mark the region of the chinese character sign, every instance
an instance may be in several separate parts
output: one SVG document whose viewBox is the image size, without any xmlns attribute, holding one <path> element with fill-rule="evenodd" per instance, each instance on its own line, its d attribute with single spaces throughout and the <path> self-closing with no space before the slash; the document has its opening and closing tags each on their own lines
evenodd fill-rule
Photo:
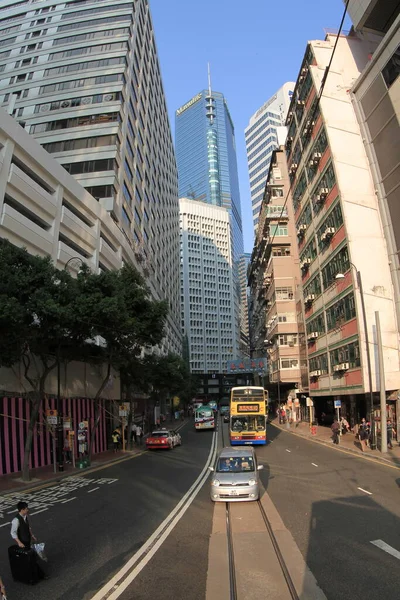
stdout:
<svg viewBox="0 0 400 600">
<path fill-rule="evenodd" d="M 245 359 L 232 361 L 228 361 L 227 366 L 227 372 L 230 373 L 250 373 L 248 372 L 267 373 L 267 358 L 256 358 L 254 359 Z"/>
</svg>

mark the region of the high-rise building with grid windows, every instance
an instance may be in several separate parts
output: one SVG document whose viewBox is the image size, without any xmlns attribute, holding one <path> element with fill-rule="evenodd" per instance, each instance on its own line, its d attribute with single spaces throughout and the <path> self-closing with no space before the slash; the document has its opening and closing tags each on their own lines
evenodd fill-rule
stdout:
<svg viewBox="0 0 400 600">
<path fill-rule="evenodd" d="M 210 82 L 208 90 L 201 91 L 176 111 L 176 151 L 179 181 L 179 196 L 225 208 L 228 213 L 230 224 L 229 234 L 230 238 L 231 259 L 229 263 L 232 273 L 234 284 L 231 297 L 233 308 L 233 316 L 232 331 L 235 331 L 236 338 L 232 346 L 233 358 L 240 357 L 240 299 L 241 295 L 239 275 L 239 263 L 243 253 L 243 237 L 234 127 L 225 98 L 222 93 L 212 91 Z"/>
<path fill-rule="evenodd" d="M 257 230 L 261 206 L 271 159 L 273 151 L 285 142 L 286 130 L 284 125 L 295 85 L 294 82 L 287 82 L 267 101 L 262 105 L 250 119 L 249 124 L 245 130 L 245 137 L 249 174 L 254 234 Z"/>
<path fill-rule="evenodd" d="M 179 294 L 179 208 L 177 188 L 177 171 L 148 0 L 55 0 L 6 0 L 0 3 L 0 105 L 16 118 L 20 123 L 110 214 L 134 250 L 138 267 L 143 273 L 155 297 L 168 299 L 170 308 L 165 349 L 180 352 L 181 346 Z M 91 259 L 82 242 L 67 237 L 61 241 L 76 254 L 89 263 Z M 64 257 L 60 255 L 59 261 L 62 268 Z"/>
<path fill-rule="evenodd" d="M 238 351 L 235 306 L 232 301 L 235 283 L 233 278 L 230 221 L 227 209 L 191 199 L 181 198 L 180 203 L 181 258 L 181 308 L 182 328 L 188 340 L 191 368 L 191 372 L 199 374 L 216 373 L 221 374 L 226 372 L 226 364 Z M 219 392 L 218 386 L 214 388 L 215 393 Z"/>
</svg>

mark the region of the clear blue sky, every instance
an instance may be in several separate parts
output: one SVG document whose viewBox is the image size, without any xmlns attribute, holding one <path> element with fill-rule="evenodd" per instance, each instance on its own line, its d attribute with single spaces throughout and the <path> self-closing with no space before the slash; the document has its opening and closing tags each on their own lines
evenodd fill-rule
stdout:
<svg viewBox="0 0 400 600">
<path fill-rule="evenodd" d="M 273 2 L 269 0 L 209 0 L 205 2 L 198 0 L 150 0 L 150 3 L 168 108 L 173 132 L 175 110 L 207 86 L 207 61 L 211 64 L 212 88 L 225 94 L 235 127 L 245 250 L 251 252 L 253 245 L 253 240 L 250 195 L 244 137 L 244 130 L 252 114 L 286 81 L 295 81 L 304 54 L 307 40 L 324 39 L 324 28 L 338 29 L 344 8 L 343 0 L 284 0 Z"/>
</svg>

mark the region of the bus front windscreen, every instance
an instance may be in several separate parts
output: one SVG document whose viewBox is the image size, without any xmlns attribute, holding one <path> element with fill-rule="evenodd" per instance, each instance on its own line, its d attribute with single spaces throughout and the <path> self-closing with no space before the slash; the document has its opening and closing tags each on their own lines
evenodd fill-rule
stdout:
<svg viewBox="0 0 400 600">
<path fill-rule="evenodd" d="M 231 430 L 236 432 L 249 431 L 265 431 L 265 416 L 235 416 L 231 418 Z"/>
</svg>

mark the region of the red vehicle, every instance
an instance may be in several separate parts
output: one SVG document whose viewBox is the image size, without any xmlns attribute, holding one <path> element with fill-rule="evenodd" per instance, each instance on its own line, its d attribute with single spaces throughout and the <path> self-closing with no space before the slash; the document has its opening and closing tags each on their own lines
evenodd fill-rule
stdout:
<svg viewBox="0 0 400 600">
<path fill-rule="evenodd" d="M 178 445 L 181 445 L 181 438 L 180 434 L 174 431 L 164 429 L 153 431 L 146 439 L 146 445 L 147 449 L 171 449 Z"/>
</svg>

